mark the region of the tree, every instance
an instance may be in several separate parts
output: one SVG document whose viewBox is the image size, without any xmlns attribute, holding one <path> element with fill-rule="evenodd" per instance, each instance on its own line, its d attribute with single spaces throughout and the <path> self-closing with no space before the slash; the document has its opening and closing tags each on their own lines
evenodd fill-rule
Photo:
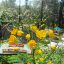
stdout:
<svg viewBox="0 0 64 64">
<path fill-rule="evenodd" d="M 64 21 L 63 17 L 63 13 L 62 13 L 64 5 L 64 0 L 61 1 L 63 2 L 60 2 L 60 6 L 59 13 L 59 27 L 63 28 Z"/>
<path fill-rule="evenodd" d="M 16 0 L 8 0 L 7 3 L 8 7 L 13 8 L 15 7 L 15 4 Z"/>
</svg>

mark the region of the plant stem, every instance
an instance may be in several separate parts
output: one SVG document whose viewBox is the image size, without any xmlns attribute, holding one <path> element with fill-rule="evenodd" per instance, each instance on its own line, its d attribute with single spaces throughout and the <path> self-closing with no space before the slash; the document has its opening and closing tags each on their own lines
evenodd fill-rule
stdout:
<svg viewBox="0 0 64 64">
<path fill-rule="evenodd" d="M 35 53 L 34 55 L 35 49 L 33 49 L 33 63 L 36 64 L 35 61 Z"/>
</svg>

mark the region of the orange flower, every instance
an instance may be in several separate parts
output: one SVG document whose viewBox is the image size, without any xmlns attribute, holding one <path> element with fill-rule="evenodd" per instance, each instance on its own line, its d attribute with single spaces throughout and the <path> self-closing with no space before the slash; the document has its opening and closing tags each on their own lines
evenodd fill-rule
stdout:
<svg viewBox="0 0 64 64">
<path fill-rule="evenodd" d="M 35 49 L 36 47 L 36 41 L 35 40 L 31 40 L 28 42 L 28 46 L 32 49 Z"/>
<path fill-rule="evenodd" d="M 23 31 L 19 30 L 18 29 L 17 36 L 21 36 L 25 33 Z"/>
<path fill-rule="evenodd" d="M 27 34 L 26 37 L 26 39 L 30 39 L 30 34 Z"/>
<path fill-rule="evenodd" d="M 37 26 L 33 25 L 35 26 L 31 26 L 30 29 L 31 30 L 34 32 L 36 32 L 36 30 L 38 30 Z"/>
<path fill-rule="evenodd" d="M 16 37 L 14 35 L 10 35 L 9 40 L 9 44 L 15 44 L 16 40 Z"/>
<path fill-rule="evenodd" d="M 36 36 L 40 39 L 47 37 L 46 36 L 46 31 L 44 30 L 39 30 L 41 31 L 37 30 L 36 32 Z"/>
<path fill-rule="evenodd" d="M 54 38 L 54 34 L 53 30 L 49 30 L 48 32 L 48 36 L 51 38 Z"/>
<path fill-rule="evenodd" d="M 16 35 L 16 34 L 18 30 L 19 29 L 14 28 L 11 32 L 12 35 Z"/>
<path fill-rule="evenodd" d="M 35 50 L 35 54 L 42 54 L 43 52 L 40 48 L 39 50 Z"/>
</svg>

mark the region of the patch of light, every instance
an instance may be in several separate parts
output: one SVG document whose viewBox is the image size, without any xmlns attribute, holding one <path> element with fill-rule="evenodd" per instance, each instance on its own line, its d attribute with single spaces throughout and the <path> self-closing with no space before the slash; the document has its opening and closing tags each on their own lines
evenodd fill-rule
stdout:
<svg viewBox="0 0 64 64">
<path fill-rule="evenodd" d="M 58 2 L 61 2 L 61 0 L 58 0 Z"/>
<path fill-rule="evenodd" d="M 2 1 L 3 0 L 0 0 L 0 4 Z"/>
<path fill-rule="evenodd" d="M 20 0 L 20 5 L 25 5 L 25 0 Z M 19 0 L 16 0 L 15 4 L 16 2 L 16 5 L 19 5 Z"/>
<path fill-rule="evenodd" d="M 25 5 L 25 0 L 20 0 L 21 4 L 20 2 L 20 5 Z M 28 4 L 29 4 L 33 5 L 30 3 L 34 0 L 28 0 Z M 16 0 L 16 5 L 19 5 L 19 0 Z"/>
</svg>

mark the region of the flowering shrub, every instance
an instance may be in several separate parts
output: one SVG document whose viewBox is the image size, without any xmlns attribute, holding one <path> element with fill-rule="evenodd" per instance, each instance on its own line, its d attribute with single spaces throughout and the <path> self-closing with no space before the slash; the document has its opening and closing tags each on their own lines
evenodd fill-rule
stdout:
<svg viewBox="0 0 64 64">
<path fill-rule="evenodd" d="M 45 29 L 41 30 L 36 27 L 38 26 L 32 26 L 31 25 L 30 30 L 32 32 L 26 33 L 24 31 L 14 28 L 11 32 L 11 34 L 9 38 L 9 44 L 16 44 L 17 40 L 21 40 L 19 39 L 24 36 L 25 37 L 27 41 L 26 42 L 27 46 L 31 49 L 31 53 L 29 54 L 25 53 L 21 53 L 17 55 L 18 59 L 23 61 L 19 61 L 20 63 L 27 64 L 61 64 L 61 60 L 63 57 L 63 50 L 64 52 L 63 48 L 59 48 L 55 42 L 53 42 L 52 43 L 52 39 L 54 41 L 54 39 L 56 36 L 53 30 L 51 29 Z M 16 51 L 19 50 L 15 48 L 14 50 Z M 10 58 L 8 58 L 7 62 L 9 60 L 10 63 Z M 14 57 L 14 60 L 12 61 L 16 60 L 17 61 Z"/>
<path fill-rule="evenodd" d="M 31 49 L 35 49 L 36 47 L 36 41 L 34 40 L 30 40 L 28 43 L 28 44 Z"/>
<path fill-rule="evenodd" d="M 9 42 L 9 44 L 15 44 L 16 40 L 16 36 L 12 35 L 10 35 Z"/>
<path fill-rule="evenodd" d="M 27 34 L 26 37 L 27 40 L 30 40 L 30 34 Z"/>
<path fill-rule="evenodd" d="M 46 34 L 47 35 L 45 30 L 37 30 L 36 33 L 36 35 L 39 39 L 46 38 Z"/>
<path fill-rule="evenodd" d="M 21 36 L 25 33 L 23 31 L 19 30 L 18 29 L 17 36 Z"/>
</svg>

